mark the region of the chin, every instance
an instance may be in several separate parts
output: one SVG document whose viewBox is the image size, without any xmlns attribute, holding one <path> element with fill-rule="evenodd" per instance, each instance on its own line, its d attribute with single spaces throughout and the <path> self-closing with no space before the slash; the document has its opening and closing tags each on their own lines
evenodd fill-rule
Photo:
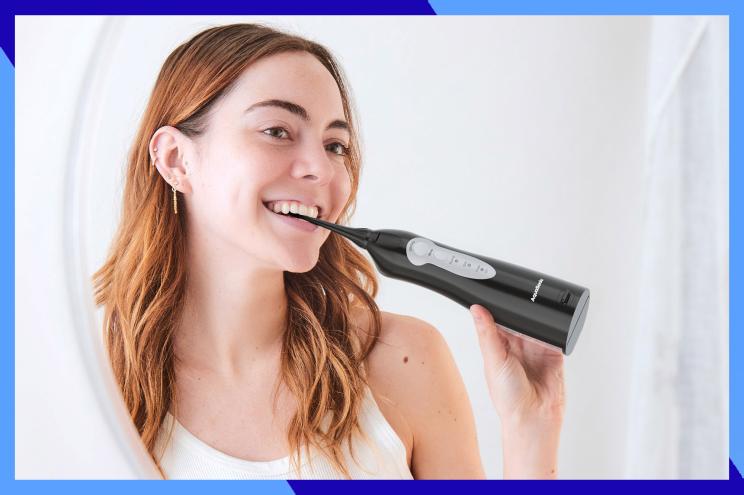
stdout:
<svg viewBox="0 0 744 495">
<path fill-rule="evenodd" d="M 316 253 L 309 256 L 297 256 L 284 260 L 281 264 L 284 271 L 295 273 L 304 273 L 310 271 L 317 265 L 318 259 L 318 254 Z"/>
</svg>

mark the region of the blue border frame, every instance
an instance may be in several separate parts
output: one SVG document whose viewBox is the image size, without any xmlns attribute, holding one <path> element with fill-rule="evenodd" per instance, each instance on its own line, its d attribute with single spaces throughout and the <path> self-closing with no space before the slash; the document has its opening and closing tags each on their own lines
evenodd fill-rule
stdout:
<svg viewBox="0 0 744 495">
<path fill-rule="evenodd" d="M 393 14 L 397 15 L 446 14 L 526 14 L 563 15 L 567 14 L 624 15 L 678 14 L 687 15 L 728 15 L 730 39 L 730 88 L 741 88 L 741 4 L 735 0 L 637 0 L 597 2 L 593 5 L 577 0 L 534 0 L 482 1 L 470 0 L 396 1 L 392 0 L 356 2 L 336 0 L 305 2 L 292 1 L 266 6 L 225 0 L 203 3 L 127 1 L 124 5 L 78 0 L 61 5 L 51 2 L 36 1 L 31 4 L 19 5 L 12 1 L 0 8 L 0 96 L 0 189 L 0 222 L 2 226 L 0 277 L 3 296 L 0 301 L 0 314 L 6 331 L 2 335 L 2 374 L 0 378 L 4 399 L 0 420 L 4 447 L 2 453 L 5 493 L 25 491 L 106 490 L 112 493 L 128 493 L 133 487 L 111 481 L 67 482 L 76 484 L 74 488 L 51 481 L 15 481 L 14 436 L 14 360 L 15 298 L 14 287 L 15 275 L 14 122 L 15 110 L 14 61 L 15 15 L 56 14 L 214 14 L 274 15 L 289 14 Z M 730 301 L 741 300 L 741 262 L 733 253 L 742 252 L 742 200 L 734 193 L 741 190 L 742 180 L 739 159 L 741 144 L 734 137 L 730 141 L 729 211 L 730 225 Z M 744 418 L 743 363 L 734 358 L 742 353 L 742 307 L 730 303 L 730 418 Z M 486 482 L 463 481 L 407 483 L 404 488 L 396 482 L 356 483 L 353 489 L 361 493 L 402 489 L 406 492 L 448 490 L 486 491 L 494 488 Z M 341 492 L 345 486 L 330 482 L 278 482 L 251 483 L 250 490 L 261 493 L 291 493 L 290 487 L 299 493 Z M 174 486 L 177 481 L 163 485 L 152 485 L 155 481 L 134 481 L 142 491 L 174 490 L 178 493 L 199 493 L 216 488 L 212 483 L 220 483 L 220 490 L 244 493 L 246 486 L 236 481 L 200 481 Z M 730 478 L 741 480 L 741 476 L 735 465 L 744 466 L 744 424 L 730 420 Z M 741 102 L 736 91 L 730 90 L 730 136 L 738 137 L 742 113 Z M 512 487 L 521 492 L 542 491 L 546 488 L 537 481 Z M 583 489 L 561 483 L 548 488 L 552 490 Z M 600 482 L 580 482 L 591 491 Z M 722 488 L 732 489 L 730 482 Z M 656 482 L 631 482 L 647 484 Z"/>
</svg>

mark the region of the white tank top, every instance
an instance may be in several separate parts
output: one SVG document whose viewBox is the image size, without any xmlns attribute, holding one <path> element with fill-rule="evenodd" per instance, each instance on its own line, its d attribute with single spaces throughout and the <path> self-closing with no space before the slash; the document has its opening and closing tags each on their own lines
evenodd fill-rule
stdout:
<svg viewBox="0 0 744 495">
<path fill-rule="evenodd" d="M 292 467 L 289 456 L 271 461 L 250 461 L 234 457 L 212 447 L 193 435 L 168 412 L 158 437 L 155 452 L 162 452 L 159 462 L 168 479 L 332 479 L 343 478 L 342 473 L 333 467 L 332 463 L 312 446 L 309 458 L 303 448 L 299 473 Z M 353 479 L 413 479 L 407 463 L 405 446 L 381 412 L 370 390 L 367 386 L 359 418 L 361 428 L 369 438 L 369 443 L 356 434 L 353 443 L 354 458 L 349 452 L 348 445 L 344 446 L 346 465 Z M 171 426 L 173 420 L 173 433 L 169 439 L 165 438 Z"/>
</svg>

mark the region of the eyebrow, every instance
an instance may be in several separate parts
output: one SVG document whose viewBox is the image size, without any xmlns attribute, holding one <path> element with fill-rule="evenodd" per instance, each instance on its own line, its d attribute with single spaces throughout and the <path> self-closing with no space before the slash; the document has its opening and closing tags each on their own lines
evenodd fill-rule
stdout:
<svg viewBox="0 0 744 495">
<path fill-rule="evenodd" d="M 245 114 L 257 108 L 270 106 L 284 109 L 298 116 L 306 122 L 310 122 L 310 117 L 306 109 L 300 105 L 285 100 L 275 99 L 271 99 L 269 100 L 261 101 L 254 104 L 245 110 Z M 341 129 L 350 132 L 349 126 L 346 121 L 337 119 L 333 121 L 328 125 L 327 129 Z"/>
</svg>

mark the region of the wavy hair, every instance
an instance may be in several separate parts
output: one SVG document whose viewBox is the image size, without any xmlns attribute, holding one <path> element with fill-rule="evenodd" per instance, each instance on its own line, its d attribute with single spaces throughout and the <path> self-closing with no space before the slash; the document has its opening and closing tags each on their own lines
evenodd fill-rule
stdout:
<svg viewBox="0 0 744 495">
<path fill-rule="evenodd" d="M 183 306 L 187 279 L 185 202 L 176 216 L 170 209 L 169 187 L 152 169 L 149 158 L 149 142 L 156 129 L 171 124 L 190 138 L 204 132 L 210 108 L 251 64 L 261 58 L 284 52 L 305 51 L 316 57 L 333 76 L 341 93 L 345 117 L 350 126 L 351 136 L 346 164 L 351 180 L 351 194 L 338 220 L 344 225 L 355 210 L 361 163 L 360 147 L 346 78 L 329 50 L 318 43 L 259 24 L 240 24 L 214 27 L 201 32 L 179 46 L 164 61 L 128 155 L 120 221 L 105 262 L 92 277 L 96 304 L 104 307 L 103 341 L 126 407 L 161 476 L 166 477 L 155 451 L 158 435 L 168 410 L 176 405 L 173 337 Z M 360 428 L 358 417 L 367 381 L 363 364 L 378 338 L 382 321 L 375 300 L 379 285 L 372 265 L 346 239 L 333 234 L 322 244 L 317 265 L 306 273 L 283 273 L 288 304 L 279 377 L 298 401 L 298 410 L 291 420 L 287 432 L 293 465 L 299 470 L 302 445 L 308 454 L 311 445 L 318 447 L 347 478 L 351 477 L 343 455 L 343 446 Z M 359 331 L 353 328 L 352 311 L 356 306 L 369 311 L 369 328 Z"/>
</svg>

